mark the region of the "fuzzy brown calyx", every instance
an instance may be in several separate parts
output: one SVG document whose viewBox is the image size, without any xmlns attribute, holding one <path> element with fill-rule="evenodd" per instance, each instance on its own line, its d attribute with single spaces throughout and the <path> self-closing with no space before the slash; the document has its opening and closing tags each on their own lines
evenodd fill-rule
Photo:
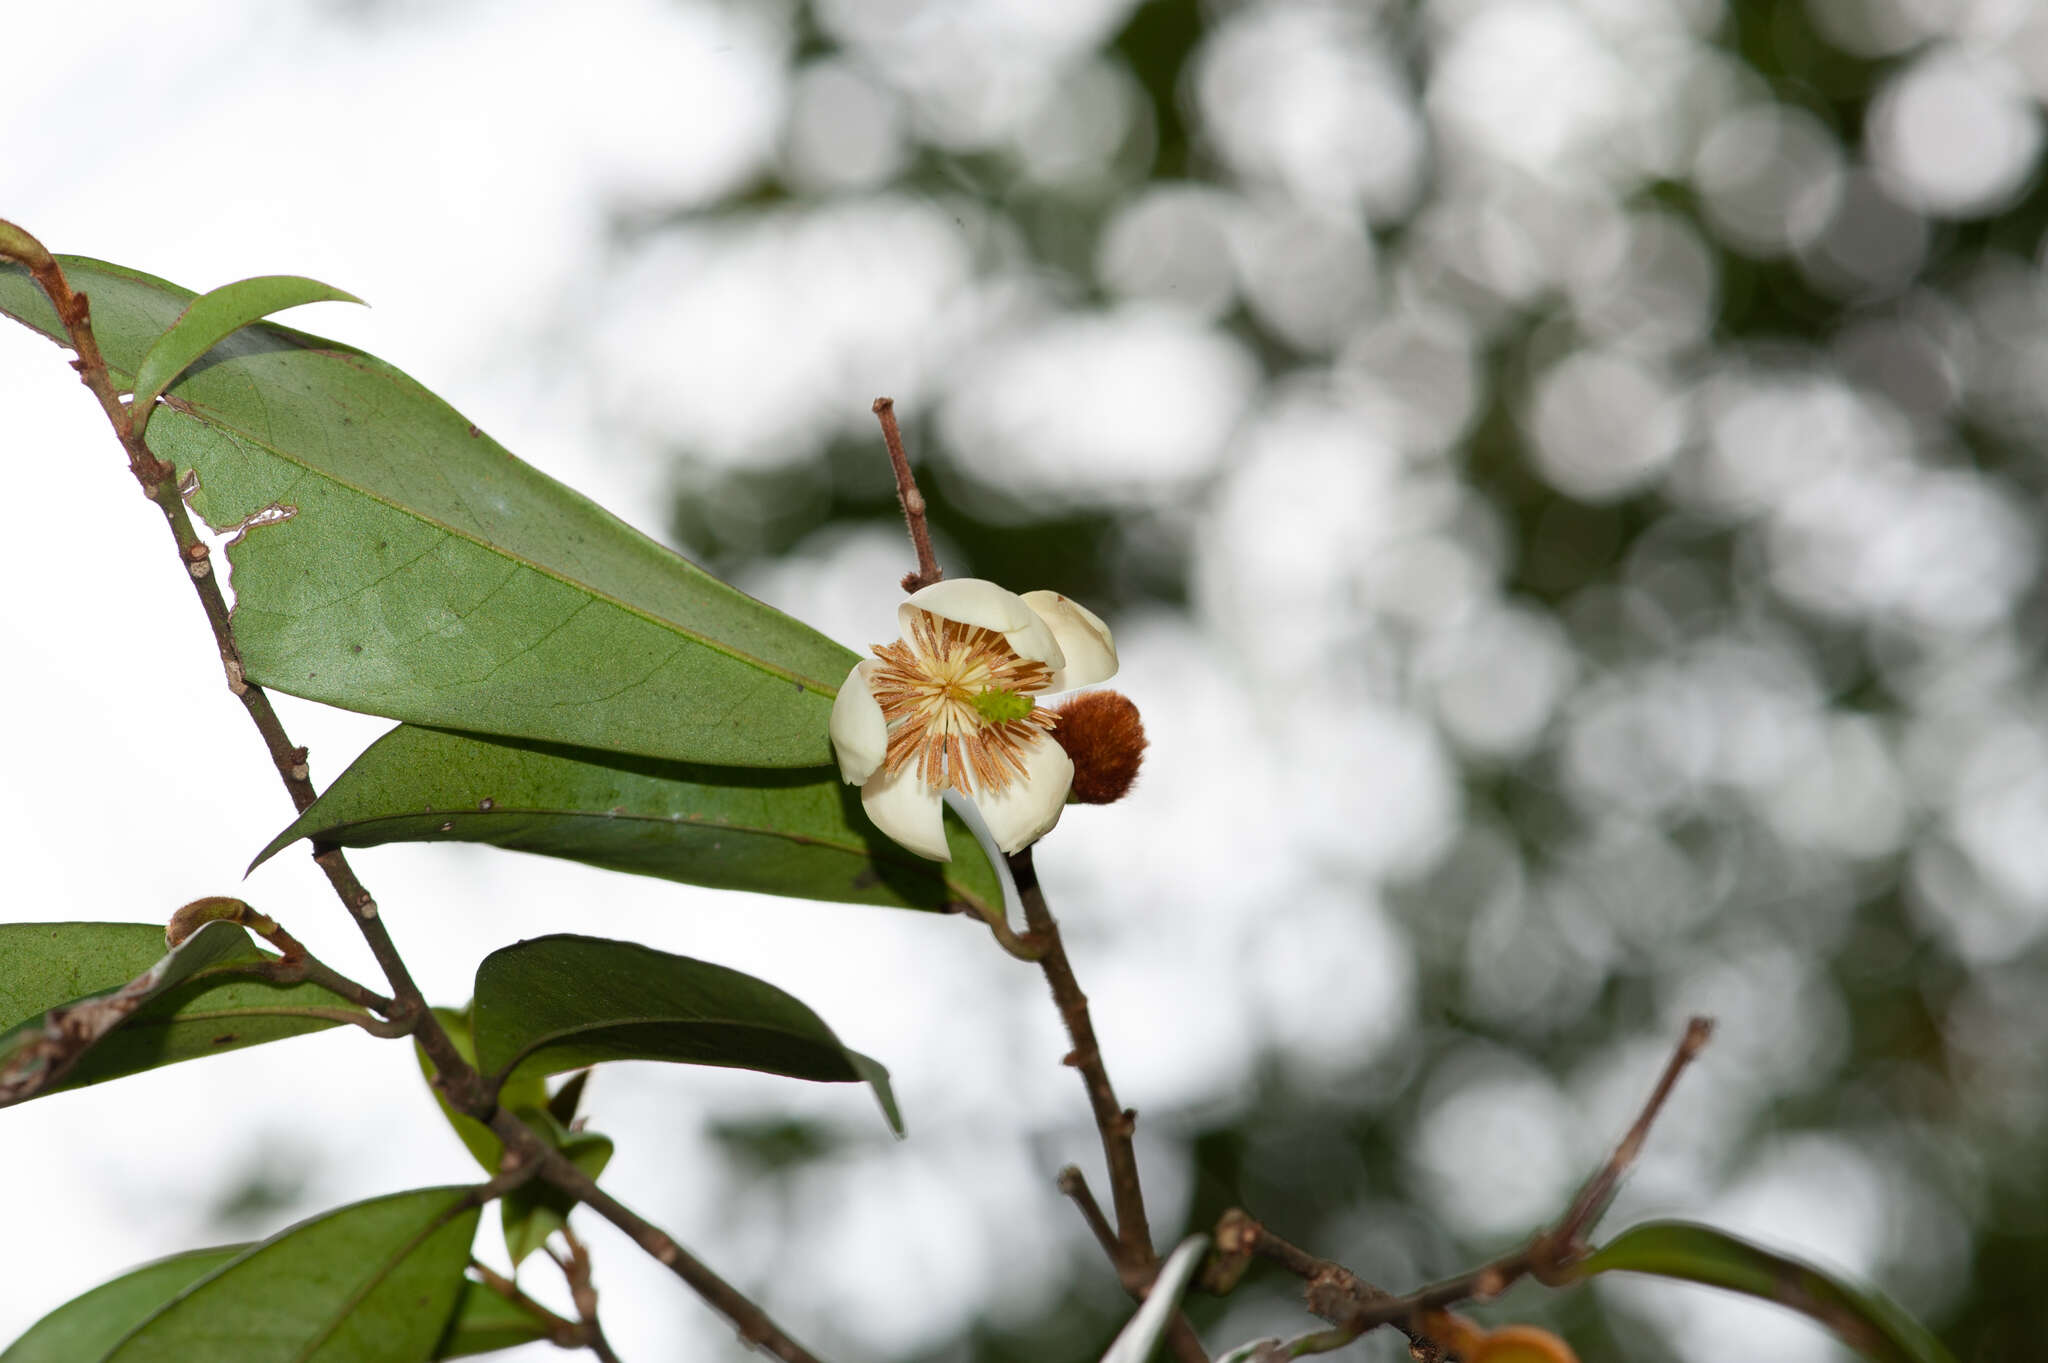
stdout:
<svg viewBox="0 0 2048 1363">
<path fill-rule="evenodd" d="M 1108 804 L 1124 798 L 1136 780 L 1148 742 L 1137 706 L 1127 697 L 1110 689 L 1085 692 L 1058 708 L 1053 734 L 1075 766 L 1069 800 L 1079 803 Z"/>
</svg>

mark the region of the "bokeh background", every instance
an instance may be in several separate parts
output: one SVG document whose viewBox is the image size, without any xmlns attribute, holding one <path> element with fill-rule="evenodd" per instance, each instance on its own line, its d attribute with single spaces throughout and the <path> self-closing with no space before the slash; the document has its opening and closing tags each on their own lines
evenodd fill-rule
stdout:
<svg viewBox="0 0 2048 1363">
<path fill-rule="evenodd" d="M 1973 1363 L 2036 1358 L 2048 1328 L 2048 742 L 2041 569 L 2048 456 L 2048 197 L 2040 186 L 2048 11 L 2020 0 L 1246 0 L 592 0 L 225 0 L 176 6 L 16 6 L 0 93 L 0 210 L 49 242 L 203 288 L 257 272 L 311 273 L 372 300 L 291 317 L 399 363 L 523 455 L 735 581 L 855 646 L 893 636 L 894 579 L 910 565 L 868 401 L 898 399 L 950 571 L 1068 592 L 1110 619 L 1155 744 L 1138 792 L 1118 807 L 1074 810 L 1038 856 L 1139 1132 L 1161 1238 L 1236 1206 L 1396 1290 L 1504 1250 L 1556 1212 L 1627 1119 L 1690 1011 L 1722 1021 L 1611 1218 L 1703 1218 L 1879 1282 Z M 357 861 L 431 992 L 459 1003 L 478 957 L 515 937 L 562 928 L 638 938 L 754 971 L 793 990 L 895 1073 L 913 1135 L 891 1142 L 862 1094 L 740 1075 L 633 1069 L 598 1076 L 586 1107 L 619 1141 L 615 1186 L 834 1358 L 1089 1360 L 1128 1308 L 1051 1177 L 1100 1160 L 1043 986 L 965 921 L 711 894 L 470 848 L 374 850 Z M 160 919 L 185 898 L 226 891 L 286 815 L 148 508 L 57 351 L 12 326 L 0 333 L 0 443 L 11 500 L 0 834 L 9 918 Z M 122 1266 L 178 1248 L 260 1235 L 339 1201 L 473 1173 L 400 1053 L 360 1036 L 327 1033 L 0 1114 L 9 1208 L 0 1338 Z M 1845 1358 L 1801 1320 L 1683 1286 L 1609 1281 L 1564 1295 L 1526 1286 L 1482 1314 L 1558 1327 L 1588 1361 Z M 628 1359 L 737 1357 L 723 1327 L 599 1222 L 592 1225 L 611 1334 Z M 310 868 L 285 858 L 240 891 L 345 968 L 371 971 Z M 1193 1313 L 1213 1348 L 1305 1327 L 1288 1281 L 1260 1276 Z M 287 718 L 329 778 L 384 725 L 287 701 Z"/>
</svg>

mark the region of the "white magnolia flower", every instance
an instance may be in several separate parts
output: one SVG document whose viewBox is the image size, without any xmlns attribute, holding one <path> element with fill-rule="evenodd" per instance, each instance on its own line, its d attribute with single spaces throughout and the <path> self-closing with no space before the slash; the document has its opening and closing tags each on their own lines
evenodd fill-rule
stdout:
<svg viewBox="0 0 2048 1363">
<path fill-rule="evenodd" d="M 862 804 L 878 828 L 905 847 L 927 858 L 950 861 L 942 817 L 941 793 L 950 788 L 972 798 L 1002 851 L 1012 854 L 1039 838 L 1057 823 L 1073 779 L 1073 763 L 1050 734 L 1058 717 L 1036 704 L 1045 695 L 1106 680 L 1117 671 L 1117 659 L 1110 631 L 1096 615 L 1051 590 L 1016 595 L 984 579 L 946 579 L 915 592 L 897 611 L 902 637 L 855 666 L 838 693 L 829 724 L 843 778 L 862 787 Z"/>
</svg>

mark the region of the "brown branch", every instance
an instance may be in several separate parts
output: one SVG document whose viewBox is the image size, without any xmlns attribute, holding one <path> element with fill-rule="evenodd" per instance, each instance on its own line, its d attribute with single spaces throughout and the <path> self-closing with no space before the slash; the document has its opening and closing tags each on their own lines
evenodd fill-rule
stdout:
<svg viewBox="0 0 2048 1363">
<path fill-rule="evenodd" d="M 539 1160 L 536 1177 L 588 1206 L 623 1231 L 648 1254 L 668 1268 L 736 1326 L 741 1339 L 789 1363 L 817 1363 L 815 1357 L 783 1331 L 760 1308 L 679 1245 L 673 1238 L 604 1192 L 596 1182 L 514 1116 L 500 1109 L 488 1119 L 492 1129 L 505 1143 L 510 1158 Z"/>
<path fill-rule="evenodd" d="M 1058 1173 L 1056 1187 L 1073 1201 L 1086 1224 L 1113 1266 L 1117 1267 L 1121 1277 L 1124 1266 L 1124 1252 L 1116 1233 L 1090 1189 L 1081 1170 L 1077 1166 L 1067 1165 Z M 1136 1291 L 1142 1290 L 1143 1283 L 1134 1278 L 1125 1282 L 1126 1287 Z"/>
<path fill-rule="evenodd" d="M 526 1294 L 513 1279 L 500 1274 L 479 1260 L 471 1258 L 470 1268 L 482 1286 L 531 1315 L 547 1330 L 550 1341 L 563 1349 L 578 1347 L 580 1336 L 578 1323 L 565 1318 Z"/>
<path fill-rule="evenodd" d="M 565 1223 L 561 1233 L 569 1251 L 566 1258 L 548 1254 L 562 1271 L 579 1317 L 581 1342 L 603 1363 L 620 1363 L 600 1325 L 597 1309 L 598 1295 L 593 1282 L 591 1259 L 587 1247 Z"/>
<path fill-rule="evenodd" d="M 1087 999 L 1068 960 L 1057 924 L 1046 904 L 1029 847 L 1006 858 L 1024 908 L 1030 939 L 1043 950 L 1038 959 L 1073 1046 L 1062 1062 L 1081 1073 L 1109 1168 L 1117 1225 L 1113 1233 L 1077 1167 L 1069 1166 L 1060 1174 L 1058 1187 L 1075 1201 L 1126 1287 L 1138 1298 L 1155 1275 L 1158 1262 L 1151 1236 L 1132 1139 L 1137 1114 L 1119 1105 L 1094 1032 Z M 1208 1357 L 1184 1315 L 1176 1313 L 1165 1338 L 1181 1363 L 1200 1363 Z"/>
<path fill-rule="evenodd" d="M 1142 1302 L 1157 1274 L 1157 1262 L 1147 1268 L 1134 1268 L 1126 1262 L 1123 1247 L 1079 1168 L 1070 1164 L 1061 1170 L 1056 1180 L 1057 1188 L 1072 1200 L 1128 1292 L 1134 1300 Z M 1206 1363 L 1207 1354 L 1184 1314 L 1177 1310 L 1169 1324 L 1166 1341 L 1176 1357 L 1184 1363 Z"/>
<path fill-rule="evenodd" d="M 901 584 L 905 592 L 914 592 L 943 578 L 932 547 L 927 520 L 927 505 L 918 488 L 902 443 L 891 397 L 877 397 L 871 407 L 878 417 L 896 478 L 899 500 L 903 509 L 909 534 L 918 558 L 918 568 L 903 578 Z"/>
<path fill-rule="evenodd" d="M 408 1027 L 435 1067 L 434 1083 L 457 1111 L 491 1124 L 506 1143 L 508 1173 L 533 1164 L 536 1173 L 612 1220 L 734 1322 L 742 1336 L 791 1363 L 817 1363 L 751 1302 L 683 1252 L 667 1236 L 616 1201 L 529 1128 L 497 1109 L 496 1093 L 456 1049 L 426 1003 L 379 914 L 378 905 L 337 846 L 316 846 L 314 857 L 368 945 L 393 991 L 389 1018 Z M 302 813 L 318 796 L 310 780 L 306 749 L 293 745 L 262 688 L 249 682 L 233 637 L 229 609 L 210 565 L 210 551 L 195 531 L 169 465 L 158 459 L 144 445 L 116 391 L 92 330 L 86 296 L 72 292 L 56 260 L 33 237 L 12 224 L 0 220 L 0 256 L 26 264 L 53 305 L 78 357 L 75 365 L 88 389 L 98 398 L 145 493 L 160 507 L 215 638 L 231 690 L 240 699 L 261 737 L 296 809 Z"/>
<path fill-rule="evenodd" d="M 1587 1181 L 1557 1224 L 1518 1250 L 1482 1266 L 1402 1296 L 1394 1296 L 1358 1278 L 1347 1269 L 1296 1248 L 1236 1208 L 1225 1213 L 1216 1230 L 1217 1249 L 1203 1278 L 1206 1286 L 1225 1293 L 1234 1286 L 1248 1258 L 1255 1254 L 1303 1278 L 1309 1310 L 1354 1338 L 1382 1325 L 1395 1325 L 1410 1337 L 1412 1349 L 1435 1351 L 1431 1317 L 1460 1301 L 1492 1299 L 1525 1275 L 1553 1287 L 1574 1281 L 1573 1269 L 1589 1250 L 1584 1238 L 1639 1155 L 1650 1130 L 1682 1074 L 1711 1038 L 1712 1020 L 1694 1016 L 1642 1110 L 1602 1167 Z M 1320 1353 L 1336 1337 L 1325 1331 L 1315 1337 Z"/>
<path fill-rule="evenodd" d="M 1310 1312 L 1329 1321 L 1342 1322 L 1371 1306 L 1395 1300 L 1394 1295 L 1360 1278 L 1341 1264 L 1315 1256 L 1283 1238 L 1235 1207 L 1221 1217 L 1214 1235 L 1214 1249 L 1199 1281 L 1205 1290 L 1221 1295 L 1233 1290 L 1253 1257 L 1269 1262 L 1302 1279 Z M 1396 1321 L 1410 1338 L 1411 1352 L 1427 1348 L 1428 1340 L 1401 1321 Z"/>
<path fill-rule="evenodd" d="M 166 928 L 166 944 L 175 948 L 209 922 L 226 920 L 261 936 L 279 949 L 281 956 L 249 971 L 280 984 L 310 982 L 388 1018 L 398 1011 L 392 1000 L 343 975 L 317 958 L 276 920 L 234 897 L 210 896 L 186 904 L 173 914 Z M 379 1031 L 379 1035 L 398 1036 L 414 1030 L 409 1023 L 393 1022 L 395 1030 Z"/>
<path fill-rule="evenodd" d="M 170 482 L 173 467 L 157 459 L 144 445 L 113 382 L 91 326 L 88 297 L 72 291 L 56 259 L 30 234 L 13 224 L 0 219 L 0 258 L 12 259 L 26 267 L 49 300 L 77 355 L 72 365 L 101 406 L 130 460 L 130 468 L 146 492 L 153 495 L 153 487 Z"/>
<path fill-rule="evenodd" d="M 1683 1072 L 1695 1060 L 1712 1036 L 1713 1020 L 1697 1015 L 1689 1019 L 1687 1028 L 1642 1110 L 1602 1168 L 1589 1179 L 1550 1236 L 1557 1249 L 1575 1258 L 1584 1251 L 1583 1237 L 1612 1200 L 1620 1182 L 1637 1159 L 1649 1133 Z M 1566 1266 L 1561 1261 L 1552 1268 Z"/>
<path fill-rule="evenodd" d="M 1062 1062 L 1078 1071 L 1084 1082 L 1109 1171 L 1123 1265 L 1147 1268 L 1156 1260 L 1132 1142 L 1136 1113 L 1119 1105 L 1094 1032 L 1086 995 L 1080 987 L 1061 940 L 1058 923 L 1050 913 L 1037 877 L 1030 847 L 1007 857 L 1033 939 L 1046 945 L 1040 964 L 1073 1046 Z"/>
</svg>

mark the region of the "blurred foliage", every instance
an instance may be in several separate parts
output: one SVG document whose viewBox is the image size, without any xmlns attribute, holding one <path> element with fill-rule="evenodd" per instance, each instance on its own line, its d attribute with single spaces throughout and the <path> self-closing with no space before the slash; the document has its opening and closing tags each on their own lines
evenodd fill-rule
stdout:
<svg viewBox="0 0 2048 1363">
<path fill-rule="evenodd" d="M 1425 1076 L 1478 1047 L 1566 1082 L 1608 1062 L 1623 1041 L 1674 1036 L 1675 998 L 1698 970 L 1793 962 L 1752 989 L 1802 993 L 1788 1017 L 1824 1025 L 1783 1039 L 1797 1077 L 1761 1081 L 1763 1100 L 1741 1110 L 1724 1175 L 1808 1132 L 1916 1177 L 1918 1203 L 1892 1212 L 1878 1270 L 1965 1361 L 2032 1359 L 2048 1334 L 2048 1186 L 2039 1048 L 2048 1045 L 2048 960 L 2037 933 L 2014 928 L 2017 947 L 1976 949 L 1948 928 L 1928 876 L 1948 819 L 1935 796 L 1918 794 L 1898 836 L 1843 854 L 1786 835 L 1754 807 L 1717 790 L 1621 812 L 1575 787 L 1555 721 L 1543 741 L 1504 755 L 1462 754 L 1463 830 L 1432 869 L 1391 890 L 1417 954 L 1420 1021 L 1386 1062 L 1337 1082 L 1304 1083 L 1277 1057 L 1220 1111 L 1144 1114 L 1149 1132 L 1177 1141 L 1196 1180 L 1186 1226 L 1156 1226 L 1162 1246 L 1240 1204 L 1293 1239 L 1400 1290 L 1504 1248 L 1449 1231 L 1415 1176 L 1413 1134 L 1424 1124 Z M 1453 278 L 1444 296 L 1469 301 L 1479 388 L 1451 464 L 1498 534 L 1500 596 L 1562 625 L 1580 671 L 1559 712 L 1594 704 L 1594 687 L 1684 666 L 1688 647 L 1724 632 L 1767 641 L 1820 680 L 1826 721 L 1870 722 L 1903 781 L 1915 779 L 1908 739 L 1928 733 L 1926 678 L 1994 657 L 2004 700 L 2040 695 L 2045 597 L 2037 577 L 2016 591 L 2004 619 L 1944 640 L 1872 611 L 1826 610 L 1772 579 L 1770 536 L 1652 478 L 1599 495 L 1574 490 L 1532 454 L 1527 413 L 1539 376 L 1574 345 L 1572 309 L 1554 288 L 1508 297 Z M 1810 252 L 1759 249 L 1719 225 L 1696 176 L 1668 173 L 1621 186 L 1621 209 L 1666 214 L 1706 250 L 1713 315 L 1702 344 L 1679 367 L 1694 382 L 1744 362 L 1792 373 L 1817 362 L 1908 412 L 1921 465 L 1972 472 L 1995 497 L 2036 498 L 2048 477 L 2040 432 L 2002 407 L 1920 396 L 1907 344 L 1859 370 L 1858 327 L 1920 325 L 1937 383 L 1966 388 L 1999 338 L 1953 343 L 1987 270 L 2034 255 L 2048 221 L 2048 191 L 2031 179 L 1988 212 L 1920 213 L 1925 253 L 1903 276 L 1845 284 Z M 1156 0 L 1131 7 L 1093 55 L 1142 94 L 1137 118 L 1097 176 L 1049 188 L 1000 146 L 966 150 L 923 129 L 888 190 L 981 204 L 1051 293 L 1080 311 L 1105 303 L 1096 241 L 1114 212 L 1162 181 L 1249 193 L 1190 93 L 1206 44 L 1255 7 Z M 952 574 L 1058 586 L 1113 616 L 1140 606 L 1197 609 L 1189 514 L 1211 485 L 1167 487 L 1153 500 L 1021 500 L 976 451 L 951 448 L 938 422 L 907 431 Z M 685 470 L 673 530 L 716 571 L 744 578 L 832 527 L 899 522 L 876 439 L 843 437 L 809 457 L 763 471 L 677 454 Z M 1698 33 L 1730 79 L 1817 119 L 1852 162 L 1882 89 L 1940 37 L 1847 50 L 1817 18 L 1896 6 L 1731 2 Z M 997 1310 L 921 1363 L 1091 1358 L 1116 1330 L 1123 1304 L 1078 1230 L 1058 1309 L 1024 1322 Z M 1503 1310 L 1562 1330 L 1588 1363 L 1681 1357 L 1645 1320 L 1590 1290 L 1557 1295 L 1523 1287 Z M 771 178 L 709 208 L 618 215 L 622 242 L 776 206 L 821 207 L 835 194 Z M 1362 6 L 1380 44 L 1420 86 L 1453 5 Z M 1215 323 L 1246 346 L 1274 385 L 1331 357 L 1240 301 Z M 794 1126 L 720 1132 L 738 1167 L 756 1173 L 798 1166 L 827 1152 L 813 1132 Z M 1383 264 L 1422 250 L 1430 210 L 1460 190 L 1439 165 L 1419 208 L 1366 224 Z M 1487 931 L 1493 953 L 1564 963 L 1533 999 L 1491 993 L 1471 953 Z M 835 4 L 825 20 L 805 10 L 793 61 L 863 55 L 843 42 L 864 9 Z M 1613 846 L 1665 849 L 1694 889 L 1671 888 Z M 1236 1303 L 1195 1300 L 1197 1324 L 1250 1318 Z M 1488 913 L 1505 882 L 1531 887 L 1519 916 Z M 1239 1296 L 1279 1300 L 1289 1286 L 1255 1272 Z M 1962 1238 L 1919 1234 L 1950 1215 Z M 1602 843 L 1617 826 L 1646 842 Z M 1507 191 L 1545 194 L 1497 171 Z"/>
</svg>

